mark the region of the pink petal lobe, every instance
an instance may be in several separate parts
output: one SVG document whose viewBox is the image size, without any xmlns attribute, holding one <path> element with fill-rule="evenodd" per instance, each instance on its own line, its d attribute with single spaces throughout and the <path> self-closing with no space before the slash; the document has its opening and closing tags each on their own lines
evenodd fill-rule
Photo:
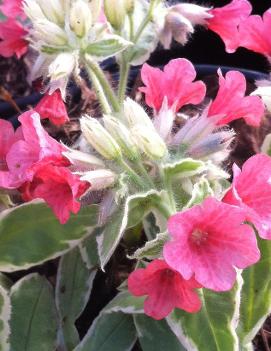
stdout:
<svg viewBox="0 0 271 351">
<path fill-rule="evenodd" d="M 4 22 L 0 22 L 0 37 L 2 40 L 0 43 L 0 55 L 6 57 L 10 57 L 15 54 L 19 58 L 27 52 L 28 46 L 28 42 L 24 39 L 28 32 L 19 22 L 11 18 L 7 18 L 9 19 Z"/>
</svg>

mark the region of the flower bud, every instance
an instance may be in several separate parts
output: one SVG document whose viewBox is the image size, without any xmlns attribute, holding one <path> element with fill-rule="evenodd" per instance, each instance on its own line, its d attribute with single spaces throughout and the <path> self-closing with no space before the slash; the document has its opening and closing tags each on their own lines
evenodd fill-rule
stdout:
<svg viewBox="0 0 271 351">
<path fill-rule="evenodd" d="M 41 8 L 38 3 L 34 0 L 24 0 L 23 5 L 23 9 L 25 13 L 33 22 L 37 20 L 43 19 L 47 19 L 46 18 Z"/>
<path fill-rule="evenodd" d="M 48 69 L 49 73 L 49 75 L 53 81 L 63 77 L 67 76 L 72 73 L 77 64 L 77 59 L 75 55 L 71 53 L 60 53 L 56 58 L 50 65 Z"/>
<path fill-rule="evenodd" d="M 117 119 L 111 116 L 107 115 L 105 115 L 103 121 L 104 119 L 104 124 L 106 128 L 114 138 L 120 146 L 123 152 L 128 158 L 132 160 L 138 158 L 139 156 L 138 149 L 135 143 L 132 138 L 130 131 L 126 128 L 126 126 Z"/>
<path fill-rule="evenodd" d="M 211 8 L 208 8 L 193 4 L 187 3 L 180 3 L 182 4 L 175 5 L 171 7 L 170 6 L 170 11 L 175 11 L 177 12 L 183 16 L 191 22 L 193 26 L 198 25 L 204 25 L 208 19 L 212 18 L 214 16 L 208 12 Z"/>
<path fill-rule="evenodd" d="M 63 25 L 65 20 L 65 14 L 64 9 L 60 0 L 38 0 L 38 2 L 43 12 L 47 18 L 49 20 L 59 24 Z"/>
<path fill-rule="evenodd" d="M 125 5 L 126 13 L 128 14 L 132 14 L 134 10 L 135 4 L 135 0 L 125 0 Z"/>
<path fill-rule="evenodd" d="M 102 168 L 105 166 L 103 161 L 93 155 L 81 151 L 68 148 L 65 146 L 68 150 L 61 153 L 70 161 L 72 165 L 71 167 L 76 171 L 94 170 L 95 169 Z"/>
<path fill-rule="evenodd" d="M 67 44 L 68 39 L 65 31 L 56 24 L 46 19 L 38 19 L 33 22 L 34 29 L 34 33 L 37 35 L 35 36 L 49 45 L 56 46 L 60 45 L 61 46 Z"/>
<path fill-rule="evenodd" d="M 104 11 L 107 18 L 107 19 L 112 26 L 115 30 L 119 30 L 123 27 L 126 14 L 126 7 L 125 0 L 104 0 Z"/>
<path fill-rule="evenodd" d="M 106 159 L 117 159 L 121 158 L 121 150 L 119 146 L 115 140 L 111 136 L 103 126 L 95 119 L 90 117 L 85 116 L 81 118 L 81 129 L 84 136 L 91 146 Z"/>
<path fill-rule="evenodd" d="M 147 114 L 141 106 L 130 98 L 126 98 L 126 99 L 123 104 L 124 108 L 124 117 L 129 126 L 132 127 L 136 125 L 141 125 L 154 130 L 154 127 L 151 120 Z"/>
<path fill-rule="evenodd" d="M 92 25 L 92 15 L 91 10 L 86 1 L 82 0 L 76 0 L 72 5 L 70 12 L 70 26 L 71 28 L 78 37 L 83 37 L 87 35 Z"/>
<path fill-rule="evenodd" d="M 116 174 L 109 170 L 105 169 L 98 169 L 100 170 L 95 170 L 87 172 L 82 176 L 80 178 L 81 181 L 86 181 L 90 183 L 91 185 L 91 190 L 94 191 L 101 190 L 109 187 L 113 185 L 115 182 L 117 178 Z"/>
<path fill-rule="evenodd" d="M 256 83 L 258 87 L 251 95 L 257 95 L 261 97 L 268 111 L 271 112 L 271 81 L 258 81 Z"/>
<path fill-rule="evenodd" d="M 149 158 L 154 159 L 161 159 L 166 155 L 167 151 L 167 147 L 162 138 L 158 135 L 156 131 L 152 129 L 148 129 L 144 126 L 140 125 L 136 125 L 132 130 L 132 134 L 138 146 Z"/>
</svg>

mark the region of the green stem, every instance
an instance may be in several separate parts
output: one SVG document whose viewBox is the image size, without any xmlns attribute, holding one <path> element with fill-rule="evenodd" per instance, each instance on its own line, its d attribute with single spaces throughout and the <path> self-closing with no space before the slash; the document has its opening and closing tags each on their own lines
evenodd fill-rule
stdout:
<svg viewBox="0 0 271 351">
<path fill-rule="evenodd" d="M 134 37 L 134 41 L 133 39 L 134 44 L 136 44 L 140 37 L 142 33 L 150 21 L 151 21 L 154 7 L 155 5 L 155 1 L 151 1 L 149 9 L 145 17 L 141 23 Z"/>
<path fill-rule="evenodd" d="M 122 166 L 129 176 L 133 181 L 135 184 L 144 189 L 146 187 L 144 182 L 141 178 L 141 177 L 137 175 L 137 174 L 123 159 L 119 159 L 118 161 L 120 165 L 121 166 Z"/>
<path fill-rule="evenodd" d="M 131 13 L 129 15 L 128 13 L 129 27 L 129 35 L 130 41 L 133 41 L 134 39 L 134 26 L 133 17 Z"/>
<path fill-rule="evenodd" d="M 140 160 L 136 160 L 138 161 L 135 161 L 135 165 L 136 165 L 139 171 L 140 171 L 147 181 L 149 186 L 152 188 L 155 188 L 155 185 L 152 180 L 144 166 Z"/>
<path fill-rule="evenodd" d="M 124 100 L 126 91 L 129 74 L 130 65 L 124 57 L 124 55 L 122 55 L 122 58 L 120 64 L 120 70 L 119 74 L 120 78 L 119 82 L 118 99 L 119 103 L 122 104 L 123 100 Z"/>
<path fill-rule="evenodd" d="M 99 81 L 96 76 L 91 69 L 87 66 L 87 69 L 93 85 L 102 108 L 103 112 L 107 114 L 111 114 L 112 110 L 108 101 L 105 95 L 101 85 Z"/>
<path fill-rule="evenodd" d="M 163 182 L 164 188 L 167 192 L 169 202 L 170 206 L 171 209 L 174 214 L 176 211 L 176 205 L 174 197 L 174 193 L 172 187 L 171 181 L 170 180 L 166 175 L 163 169 L 161 169 L 160 172 L 161 177 Z"/>
<path fill-rule="evenodd" d="M 96 77 L 100 84 L 103 90 L 103 92 L 114 111 L 115 112 L 119 112 L 120 110 L 120 106 L 116 96 L 106 77 L 104 73 L 98 64 L 89 57 L 89 55 L 85 55 L 85 61 L 86 65 L 93 73 Z"/>
<path fill-rule="evenodd" d="M 171 208 L 166 205 L 166 204 L 161 201 L 159 202 L 155 203 L 156 207 L 161 214 L 167 219 L 173 214 L 175 213 L 175 212 L 171 210 Z"/>
</svg>

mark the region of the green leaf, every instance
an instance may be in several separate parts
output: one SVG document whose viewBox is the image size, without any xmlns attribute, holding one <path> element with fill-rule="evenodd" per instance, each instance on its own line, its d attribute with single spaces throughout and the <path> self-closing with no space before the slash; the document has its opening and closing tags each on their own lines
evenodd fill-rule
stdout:
<svg viewBox="0 0 271 351">
<path fill-rule="evenodd" d="M 164 192 L 159 192 L 155 190 L 152 190 L 145 193 L 141 193 L 130 196 L 126 199 L 124 206 L 119 208 L 111 217 L 107 224 L 105 225 L 102 233 L 97 237 L 98 249 L 100 259 L 101 267 L 104 270 L 105 265 L 109 260 L 114 252 L 122 237 L 126 228 L 134 226 L 140 222 L 143 218 L 155 205 L 156 201 L 161 201 L 161 197 Z"/>
<path fill-rule="evenodd" d="M 271 242 L 267 240 L 258 239 L 258 245 L 261 252 L 261 258 L 259 262 L 243 271 L 242 275 L 244 283 L 241 293 L 240 318 L 237 333 L 240 339 L 240 343 L 244 346 L 250 343 L 253 339 L 271 311 L 271 293 L 270 295 L 271 287 Z"/>
<path fill-rule="evenodd" d="M 82 258 L 88 268 L 91 269 L 95 266 L 98 267 L 100 262 L 99 259 L 97 243 L 97 236 L 98 236 L 102 233 L 103 229 L 104 228 L 96 228 L 91 235 L 90 235 L 79 244 L 79 250 L 80 248 Z"/>
<path fill-rule="evenodd" d="M 202 203 L 205 198 L 209 196 L 213 196 L 215 194 L 214 193 L 208 181 L 205 177 L 201 177 L 200 181 L 195 184 L 194 185 L 191 198 L 185 207 L 185 208 L 189 208 L 195 205 Z"/>
<path fill-rule="evenodd" d="M 81 343 L 76 347 L 74 351 L 127 351 L 131 350 L 136 340 L 136 331 L 134 325 L 132 316 L 128 314 L 118 313 L 112 313 L 108 314 L 101 314 L 96 318 L 85 337 L 83 339 Z"/>
<path fill-rule="evenodd" d="M 70 350 L 74 348 L 79 342 L 79 336 L 76 328 L 74 324 L 76 320 L 82 313 L 88 301 L 92 289 L 93 281 L 97 271 L 97 269 L 88 269 L 80 254 L 79 248 L 75 248 L 63 256 L 62 257 L 59 264 L 57 276 L 56 291 L 56 302 L 57 308 L 61 322 L 61 327 L 60 334 L 61 332 L 63 342 L 67 349 Z"/>
<path fill-rule="evenodd" d="M 9 339 L 10 330 L 9 323 L 11 311 L 10 299 L 8 293 L 8 292 L 1 284 L 0 286 L 0 351 L 8 351 L 10 350 Z"/>
<path fill-rule="evenodd" d="M 52 288 L 45 278 L 42 277 L 37 274 L 30 274 L 17 282 L 11 289 L 11 315 L 10 326 L 11 330 L 10 341 L 12 351 L 44 351 L 55 350 L 56 346 L 57 332 L 57 317 Z"/>
<path fill-rule="evenodd" d="M 238 276 L 238 282 L 232 290 L 228 292 L 217 293 L 210 290 L 204 289 L 200 291 L 202 303 L 202 308 L 198 313 L 192 314 L 176 309 L 167 319 L 169 325 L 180 341 L 187 350 L 208 351 L 238 351 L 238 343 L 237 336 L 235 331 L 238 317 L 240 297 L 240 291 L 242 283 L 242 279 Z"/>
<path fill-rule="evenodd" d="M 165 320 L 157 321 L 143 314 L 141 315 L 134 315 L 134 320 L 138 335 L 140 344 L 143 351 L 185 351 L 185 349 L 180 343 L 175 335 L 171 330 Z"/>
<path fill-rule="evenodd" d="M 165 164 L 162 166 L 164 170 L 166 176 L 171 178 L 172 177 L 184 178 L 189 177 L 200 174 L 201 173 L 206 169 L 204 162 L 190 158 L 184 158 L 186 159 L 182 159 L 175 162 Z"/>
<path fill-rule="evenodd" d="M 44 203 L 38 202 L 32 202 L 17 207 L 15 209 L 3 211 L 0 216 L 0 270 L 4 272 L 10 272 L 28 268 L 36 265 L 48 260 L 59 256 L 73 248 L 92 231 L 97 222 L 98 214 L 98 206 L 94 205 L 84 208 L 76 215 L 71 216 L 71 218 L 65 225 L 61 225 L 50 209 Z"/>
<path fill-rule="evenodd" d="M 92 43 L 87 46 L 85 50 L 85 53 L 89 54 L 91 57 L 99 61 L 101 61 L 107 58 L 114 56 L 119 53 L 126 49 L 128 47 L 132 45 L 132 43 L 126 40 L 119 36 L 115 35 L 108 35 L 106 38 Z"/>
<path fill-rule="evenodd" d="M 103 313 L 122 312 L 127 314 L 144 313 L 144 308 L 143 304 L 144 304 L 145 297 L 135 297 L 131 295 L 128 291 L 122 291 L 111 300 L 105 308 L 104 307 Z"/>
<path fill-rule="evenodd" d="M 164 244 L 169 240 L 169 236 L 168 233 L 158 233 L 155 239 L 146 242 L 144 246 L 145 247 L 140 248 L 135 251 L 133 255 L 127 257 L 131 259 L 136 259 L 138 260 L 146 258 L 151 260 L 157 258 L 161 257 Z"/>
</svg>

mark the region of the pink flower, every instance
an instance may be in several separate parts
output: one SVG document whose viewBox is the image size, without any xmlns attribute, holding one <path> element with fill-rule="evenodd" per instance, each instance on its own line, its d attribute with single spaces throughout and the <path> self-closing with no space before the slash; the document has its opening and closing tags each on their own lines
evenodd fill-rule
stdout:
<svg viewBox="0 0 271 351">
<path fill-rule="evenodd" d="M 262 154 L 258 154 L 248 159 L 244 164 L 241 171 L 236 164 L 233 166 L 234 174 L 234 178 L 232 186 L 223 199 L 224 202 L 238 206 L 244 209 L 247 213 L 247 220 L 251 221 L 254 224 L 258 231 L 260 236 L 265 239 L 271 239 L 271 163 L 271 159 L 269 156 Z"/>
<path fill-rule="evenodd" d="M 20 184 L 17 179 L 10 174 L 6 160 L 6 157 L 12 145 L 23 137 L 19 128 L 15 134 L 13 126 L 10 122 L 4 120 L 0 120 L 0 186 L 7 188 L 19 186 Z"/>
<path fill-rule="evenodd" d="M 6 21 L 0 23 L 0 37 L 2 40 L 0 43 L 0 55 L 6 57 L 10 57 L 15 54 L 19 58 L 26 53 L 28 47 L 28 43 L 25 39 L 25 37 L 29 32 L 17 21 L 11 18 Z"/>
<path fill-rule="evenodd" d="M 140 296 L 149 295 L 144 302 L 144 310 L 147 315 L 157 320 L 159 320 L 165 317 L 176 307 L 191 313 L 200 311 L 201 306 L 201 302 L 195 290 L 197 288 L 201 287 L 194 279 L 186 280 L 177 272 L 169 267 L 165 261 L 157 259 L 149 264 L 146 269 L 138 269 L 131 273 L 128 279 L 128 288 L 131 293 L 136 296 Z"/>
<path fill-rule="evenodd" d="M 251 50 L 264 55 L 271 59 L 271 39 L 270 35 L 271 25 L 271 8 L 265 12 L 262 19 L 259 15 L 254 15 L 250 16 L 246 19 L 240 24 L 240 46 L 244 47 Z"/>
<path fill-rule="evenodd" d="M 23 124 L 16 133 L 14 137 L 6 146 L 2 158 L 5 158 L 5 169 L 0 178 L 0 187 L 7 188 L 16 188 L 27 181 L 32 181 L 33 178 L 36 171 L 37 164 L 42 160 L 59 165 L 68 165 L 69 163 L 67 159 L 61 153 L 66 150 L 62 145 L 48 135 L 41 125 L 39 115 L 31 110 L 22 114 L 18 120 Z M 10 136 L 10 127 L 4 129 L 9 131 Z"/>
<path fill-rule="evenodd" d="M 239 27 L 240 23 L 246 19 L 250 14 L 252 10 L 251 4 L 246 0 L 233 0 L 231 3 L 223 7 L 210 10 L 209 13 L 214 16 L 207 21 L 208 28 L 218 34 L 224 42 L 226 47 L 226 52 L 230 53 L 234 52 L 240 45 Z"/>
<path fill-rule="evenodd" d="M 206 91 L 205 84 L 201 81 L 193 82 L 196 77 L 196 72 L 191 62 L 183 58 L 171 60 L 164 68 L 164 71 L 150 66 L 148 64 L 144 64 L 141 71 L 142 80 L 146 87 L 141 87 L 139 90 L 145 93 L 146 103 L 157 111 L 159 111 L 162 106 L 165 97 L 167 97 L 168 107 L 173 109 L 174 111 L 178 111 L 183 106 L 187 104 L 199 104 L 204 98 Z"/>
<path fill-rule="evenodd" d="M 69 119 L 64 102 L 63 102 L 60 90 L 55 90 L 51 95 L 47 93 L 40 101 L 34 109 L 40 115 L 42 119 L 48 118 L 53 124 L 57 125 L 61 125 L 68 121 L 69 121 Z"/>
<path fill-rule="evenodd" d="M 249 96 L 245 97 L 246 87 L 246 80 L 243 74 L 237 71 L 230 71 L 226 73 L 225 78 L 223 76 L 221 70 L 218 70 L 219 80 L 219 89 L 216 97 L 210 106 L 208 114 L 209 117 L 219 115 L 225 116 L 216 123 L 219 125 L 223 125 L 237 119 L 242 118 L 246 121 L 246 123 L 252 126 L 259 126 L 261 122 L 261 119 L 264 113 L 264 105 L 260 97 L 254 96 Z"/>
<path fill-rule="evenodd" d="M 38 198 L 43 199 L 54 212 L 62 225 L 67 222 L 70 216 L 70 212 L 75 214 L 79 212 L 80 208 L 80 203 L 76 200 L 90 187 L 90 183 L 80 181 L 80 177 L 71 173 L 69 169 L 65 167 L 59 167 L 49 163 L 41 162 L 38 166 L 33 181 L 26 183 L 20 189 L 23 195 L 24 200 L 27 201 Z"/>
<path fill-rule="evenodd" d="M 25 16 L 22 5 L 22 0 L 6 0 L 2 1 L 2 6 L 1 4 L 0 9 L 5 16 L 9 17 L 13 17 L 20 16 L 21 18 L 25 18 Z"/>
<path fill-rule="evenodd" d="M 246 219 L 245 211 L 237 207 L 226 204 L 211 197 L 205 200 L 202 204 L 171 216 L 168 222 L 168 231 L 172 237 L 171 241 L 165 244 L 163 252 L 165 260 L 171 268 L 179 272 L 185 279 L 189 279 L 194 276 L 196 280 L 205 287 L 217 291 L 225 291 L 231 289 L 234 284 L 236 277 L 235 267 L 243 269 L 257 262 L 260 256 L 255 235 L 252 228 L 248 225 L 243 223 Z"/>
</svg>

